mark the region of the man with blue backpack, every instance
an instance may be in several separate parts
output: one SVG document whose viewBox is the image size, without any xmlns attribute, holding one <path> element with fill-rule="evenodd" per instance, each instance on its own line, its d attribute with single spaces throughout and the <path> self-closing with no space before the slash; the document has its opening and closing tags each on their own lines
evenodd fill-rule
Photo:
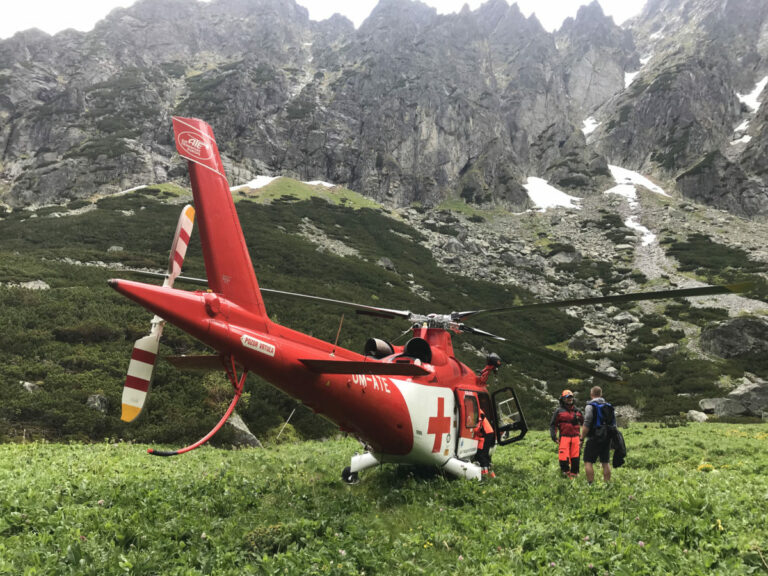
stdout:
<svg viewBox="0 0 768 576">
<path fill-rule="evenodd" d="M 602 396 L 602 389 L 598 386 L 593 386 L 590 391 L 591 401 L 587 403 L 584 415 L 584 422 L 580 433 L 581 440 L 587 439 L 583 454 L 585 472 L 588 483 L 592 484 L 594 477 L 594 464 L 599 457 L 603 471 L 603 478 L 606 483 L 610 481 L 611 475 L 610 453 L 611 441 L 617 429 L 614 408 Z"/>
</svg>

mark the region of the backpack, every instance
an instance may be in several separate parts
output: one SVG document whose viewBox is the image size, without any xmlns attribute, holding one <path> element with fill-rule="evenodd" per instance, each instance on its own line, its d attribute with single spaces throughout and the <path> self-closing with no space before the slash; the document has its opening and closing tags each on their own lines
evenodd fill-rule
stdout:
<svg viewBox="0 0 768 576">
<path fill-rule="evenodd" d="M 587 403 L 595 408 L 595 419 L 593 423 L 594 437 L 599 440 L 605 440 L 612 436 L 612 433 L 617 430 L 614 407 L 609 403 L 598 404 L 594 402 Z"/>
</svg>

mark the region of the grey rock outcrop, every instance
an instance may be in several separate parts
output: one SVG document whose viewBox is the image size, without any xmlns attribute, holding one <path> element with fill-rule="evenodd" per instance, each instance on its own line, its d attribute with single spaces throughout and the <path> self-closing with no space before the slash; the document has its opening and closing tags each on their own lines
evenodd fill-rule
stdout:
<svg viewBox="0 0 768 576">
<path fill-rule="evenodd" d="M 761 417 L 764 412 L 768 411 L 768 382 L 758 378 L 752 374 L 744 378 L 742 384 L 728 394 L 728 398 L 740 402 L 745 408 L 747 414 L 752 416 Z"/>
<path fill-rule="evenodd" d="M 555 34 L 558 50 L 562 53 L 566 71 L 566 83 L 571 102 L 572 112 L 576 118 L 584 119 L 597 107 L 625 88 L 625 72 L 640 68 L 640 63 L 632 33 L 615 25 L 611 18 L 605 15 L 597 0 L 591 3 L 578 9 L 576 17 L 566 19 L 560 29 Z"/>
<path fill-rule="evenodd" d="M 109 405 L 108 399 L 104 395 L 98 394 L 93 394 L 88 397 L 86 403 L 87 407 L 98 411 L 102 413 L 106 413 L 108 409 Z"/>
<path fill-rule="evenodd" d="M 702 411 L 706 414 L 713 414 L 719 417 L 733 417 L 745 415 L 747 411 L 746 407 L 740 402 L 734 399 L 728 398 L 713 398 L 711 399 L 704 399 L 700 400 L 699 405 Z"/>
<path fill-rule="evenodd" d="M 736 318 L 717 324 L 704 330 L 701 335 L 701 346 L 703 350 L 724 358 L 738 358 L 748 356 L 756 356 L 768 354 L 768 320 L 755 316 Z"/>
<path fill-rule="evenodd" d="M 757 417 L 762 417 L 764 413 L 768 411 L 768 382 L 752 374 L 746 374 L 740 385 L 729 393 L 726 398 L 702 399 L 699 404 L 703 411 L 707 413 L 713 413 L 719 416 L 736 416 L 743 415 Z"/>
<path fill-rule="evenodd" d="M 638 409 L 630 405 L 621 405 L 615 407 L 615 413 L 617 420 L 617 424 L 621 427 L 627 427 L 632 423 L 637 421 L 642 417 L 642 412 Z"/>
<path fill-rule="evenodd" d="M 662 362 L 667 362 L 676 354 L 679 349 L 679 345 L 675 343 L 669 343 L 671 344 L 662 345 L 654 347 L 651 351 L 651 354 L 658 360 Z"/>
<path fill-rule="evenodd" d="M 41 388 L 43 383 L 38 381 L 39 382 L 35 382 L 21 381 L 19 383 L 23 388 L 26 392 L 33 393 L 39 391 Z"/>
<path fill-rule="evenodd" d="M 258 438 L 254 435 L 252 433 L 239 414 L 233 412 L 227 421 L 226 425 L 232 428 L 234 434 L 233 443 L 235 446 L 258 447 L 263 447 Z"/>
<path fill-rule="evenodd" d="M 698 411 L 694 410 L 689 410 L 686 414 L 686 420 L 694 422 L 705 422 L 708 420 L 708 416 L 703 412 Z"/>
</svg>

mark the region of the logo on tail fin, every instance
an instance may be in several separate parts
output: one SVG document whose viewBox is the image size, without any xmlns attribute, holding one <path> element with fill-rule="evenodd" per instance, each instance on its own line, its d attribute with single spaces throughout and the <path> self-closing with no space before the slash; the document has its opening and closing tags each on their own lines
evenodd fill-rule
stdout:
<svg viewBox="0 0 768 576">
<path fill-rule="evenodd" d="M 213 151 L 211 145 L 197 133 L 186 131 L 177 135 L 177 146 L 181 155 L 194 161 L 205 162 L 210 160 L 213 156 Z"/>
</svg>

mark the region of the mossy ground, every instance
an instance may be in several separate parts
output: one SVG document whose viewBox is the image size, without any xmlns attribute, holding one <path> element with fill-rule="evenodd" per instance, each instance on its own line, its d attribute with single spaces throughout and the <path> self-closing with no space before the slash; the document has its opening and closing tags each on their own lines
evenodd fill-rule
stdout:
<svg viewBox="0 0 768 576">
<path fill-rule="evenodd" d="M 555 445 L 544 432 L 532 432 L 521 443 L 498 450 L 493 461 L 498 478 L 484 483 L 450 479 L 435 472 L 390 466 L 365 471 L 359 484 L 347 487 L 339 480 L 340 472 L 360 445 L 349 438 L 234 451 L 205 448 L 174 459 L 152 458 L 140 445 L 103 443 L 98 445 L 8 444 L 0 447 L 0 574 L 162 574 L 166 575 L 317 574 L 733 574 L 761 573 L 768 550 L 768 524 L 765 513 L 768 495 L 768 428 L 764 425 L 693 424 L 675 429 L 639 424 L 624 430 L 629 452 L 626 466 L 614 471 L 612 484 L 587 485 L 583 477 L 570 481 L 559 478 Z"/>
</svg>

